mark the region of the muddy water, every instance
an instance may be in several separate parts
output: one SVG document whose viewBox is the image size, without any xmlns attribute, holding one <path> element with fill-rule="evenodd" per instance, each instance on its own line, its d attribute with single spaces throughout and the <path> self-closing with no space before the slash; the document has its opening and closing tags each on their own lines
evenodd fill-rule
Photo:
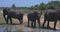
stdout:
<svg viewBox="0 0 60 32">
<path fill-rule="evenodd" d="M 60 30 L 53 30 L 45 29 L 37 28 L 33 28 L 22 25 L 0 25 L 0 32 L 60 32 Z"/>
</svg>

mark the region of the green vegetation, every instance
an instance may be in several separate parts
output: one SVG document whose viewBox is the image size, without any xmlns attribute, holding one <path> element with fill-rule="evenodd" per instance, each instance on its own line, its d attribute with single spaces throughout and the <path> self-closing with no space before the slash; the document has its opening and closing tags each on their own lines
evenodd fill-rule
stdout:
<svg viewBox="0 0 60 32">
<path fill-rule="evenodd" d="M 19 10 L 22 10 L 26 13 L 31 11 L 32 10 L 36 10 L 44 12 L 43 13 L 48 9 L 60 9 L 60 1 L 51 1 L 47 3 L 43 3 L 43 1 L 41 4 L 29 7 L 16 7 L 14 3 L 12 6 L 13 7 L 14 7 Z"/>
<path fill-rule="evenodd" d="M 16 9 L 19 10 L 23 11 L 23 12 L 27 13 L 34 10 L 42 11 L 43 13 L 48 9 L 60 9 L 60 1 L 51 1 L 47 3 L 45 3 L 43 2 L 37 5 L 36 5 L 29 7 L 16 7 L 15 3 L 14 5 L 13 3 L 11 7 Z M 6 7 L 2 7 L 0 8 L 4 8 Z M 7 6 L 6 8 L 8 8 Z"/>
<path fill-rule="evenodd" d="M 30 9 L 33 9 L 41 11 L 44 13 L 47 9 L 60 9 L 60 1 L 51 1 L 47 3 L 43 3 L 43 1 L 41 4 L 30 7 Z"/>
<path fill-rule="evenodd" d="M 60 8 L 60 1 L 51 1 L 46 4 L 42 2 L 40 5 L 37 5 L 30 7 L 34 9 L 41 10 L 52 9 L 56 8 L 56 9 Z"/>
</svg>

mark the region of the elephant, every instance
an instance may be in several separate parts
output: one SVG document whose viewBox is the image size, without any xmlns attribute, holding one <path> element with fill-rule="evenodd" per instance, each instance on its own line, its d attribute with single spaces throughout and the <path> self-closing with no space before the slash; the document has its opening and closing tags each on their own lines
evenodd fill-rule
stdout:
<svg viewBox="0 0 60 32">
<path fill-rule="evenodd" d="M 40 19 L 42 12 L 38 11 L 31 11 L 33 12 L 29 12 L 27 16 L 28 20 L 28 26 L 27 24 L 28 28 L 31 20 L 31 27 L 36 27 L 36 19 L 39 25 L 40 28 Z"/>
<path fill-rule="evenodd" d="M 12 23 L 12 18 L 18 19 L 21 25 L 23 22 L 23 15 L 24 13 L 15 9 L 11 8 L 4 8 L 3 11 L 3 16 L 6 22 L 7 25 L 8 23 L 9 18 L 10 20 L 11 25 Z"/>
<path fill-rule="evenodd" d="M 50 27 L 49 25 L 50 21 L 54 21 L 54 29 L 56 29 L 57 20 L 59 20 L 59 11 L 55 9 L 48 9 L 44 15 L 44 19 L 43 26 L 44 28 L 44 25 L 47 21 L 47 28 L 51 28 Z"/>
</svg>

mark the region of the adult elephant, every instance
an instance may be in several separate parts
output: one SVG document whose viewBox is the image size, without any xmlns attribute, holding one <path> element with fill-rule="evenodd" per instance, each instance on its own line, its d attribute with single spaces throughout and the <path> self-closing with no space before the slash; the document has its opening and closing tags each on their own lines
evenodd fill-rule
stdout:
<svg viewBox="0 0 60 32">
<path fill-rule="evenodd" d="M 27 17 L 28 19 L 28 27 L 31 20 L 31 27 L 36 27 L 36 19 L 39 25 L 40 28 L 40 20 L 41 12 L 39 11 L 35 11 L 33 12 L 29 12 Z"/>
<path fill-rule="evenodd" d="M 18 19 L 20 22 L 21 25 L 23 22 L 23 13 L 20 11 L 15 10 L 17 9 L 8 8 L 4 8 L 3 11 L 3 15 L 7 25 L 8 23 L 9 18 L 10 20 L 11 25 L 12 23 L 12 18 Z M 7 18 L 6 16 L 7 14 Z"/>
<path fill-rule="evenodd" d="M 56 29 L 57 20 L 59 20 L 59 12 L 55 9 L 48 9 L 44 15 L 44 19 L 43 28 L 44 26 L 44 25 L 47 21 L 47 27 L 50 28 L 49 23 L 50 21 L 54 21 L 54 29 Z"/>
</svg>

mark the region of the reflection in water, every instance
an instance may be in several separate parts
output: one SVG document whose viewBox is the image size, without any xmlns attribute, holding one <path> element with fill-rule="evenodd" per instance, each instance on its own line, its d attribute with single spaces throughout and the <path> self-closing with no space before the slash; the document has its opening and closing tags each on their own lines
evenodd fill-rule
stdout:
<svg viewBox="0 0 60 32">
<path fill-rule="evenodd" d="M 6 28 L 5 26 L 4 32 L 14 32 L 15 29 L 10 26 L 10 28 L 8 25 Z"/>
<path fill-rule="evenodd" d="M 13 26 L 4 26 L 6 27 L 1 27 L 0 30 L 0 32 L 14 32 L 15 30 L 15 29 L 11 27 Z"/>
<path fill-rule="evenodd" d="M 4 28 L 0 28 L 0 32 L 3 32 Z"/>
<path fill-rule="evenodd" d="M 56 30 L 58 31 L 55 30 L 55 31 L 54 30 L 44 29 L 35 28 L 31 28 L 23 26 L 16 25 L 18 26 L 14 25 L 12 26 L 8 26 L 0 27 L 0 32 L 18 32 L 19 31 L 20 32 L 60 32 L 60 31 Z"/>
</svg>

